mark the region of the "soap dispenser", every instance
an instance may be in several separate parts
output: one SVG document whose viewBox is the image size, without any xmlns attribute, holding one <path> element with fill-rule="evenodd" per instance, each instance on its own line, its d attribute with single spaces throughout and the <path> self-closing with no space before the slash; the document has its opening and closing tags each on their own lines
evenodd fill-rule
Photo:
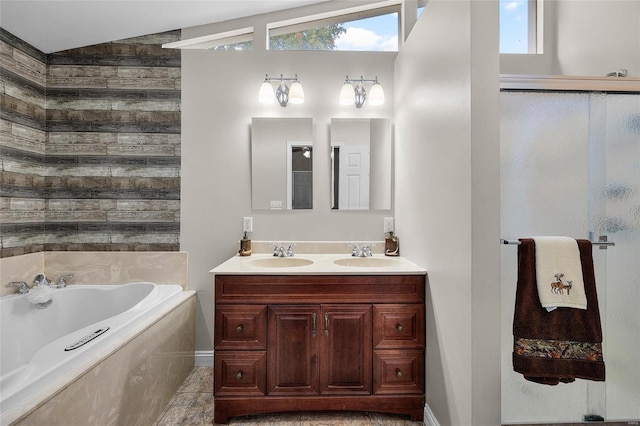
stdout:
<svg viewBox="0 0 640 426">
<path fill-rule="evenodd" d="M 252 253 L 252 248 L 251 241 L 252 240 L 248 239 L 247 232 L 244 232 L 243 238 L 241 239 L 240 244 L 240 248 L 238 252 L 239 256 L 250 256 Z"/>
<path fill-rule="evenodd" d="M 399 256 L 399 242 L 398 237 L 393 234 L 393 230 L 387 233 L 385 240 L 385 249 L 384 254 L 387 256 Z"/>
</svg>

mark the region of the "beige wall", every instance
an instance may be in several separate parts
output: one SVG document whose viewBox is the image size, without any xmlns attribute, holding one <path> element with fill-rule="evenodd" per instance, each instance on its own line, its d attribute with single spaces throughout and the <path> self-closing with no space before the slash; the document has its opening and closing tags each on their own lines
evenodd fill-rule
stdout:
<svg viewBox="0 0 640 426">
<path fill-rule="evenodd" d="M 403 255 L 428 269 L 426 381 L 427 402 L 441 425 L 479 425 L 500 424 L 499 303 L 499 175 L 497 5 L 490 2 L 460 1 L 430 1 L 396 61 L 396 193 L 396 229 L 403 238 Z"/>
</svg>

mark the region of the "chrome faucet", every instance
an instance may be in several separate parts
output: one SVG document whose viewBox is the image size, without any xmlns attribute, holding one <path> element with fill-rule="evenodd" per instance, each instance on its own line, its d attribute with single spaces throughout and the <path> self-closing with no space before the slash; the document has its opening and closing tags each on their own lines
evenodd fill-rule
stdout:
<svg viewBox="0 0 640 426">
<path fill-rule="evenodd" d="M 24 294 L 29 293 L 30 288 L 26 282 L 22 281 L 14 281 L 7 284 L 6 283 L 6 287 L 14 287 L 18 288 L 18 294 Z"/>
<path fill-rule="evenodd" d="M 66 280 L 73 277 L 75 275 L 71 273 L 67 274 L 65 274 L 59 277 L 57 281 L 56 280 L 55 288 L 63 288 L 67 286 L 67 284 Z"/>
<path fill-rule="evenodd" d="M 284 246 L 280 246 L 276 243 L 272 243 L 271 245 L 275 247 L 274 248 L 273 256 L 278 257 L 293 257 L 294 255 L 294 250 L 293 248 L 294 244 L 290 244 L 286 250 Z"/>
<path fill-rule="evenodd" d="M 360 248 L 359 249 L 357 244 L 352 244 L 352 257 L 370 257 L 372 256 L 372 252 L 371 245 L 364 245 Z"/>
<path fill-rule="evenodd" d="M 45 276 L 46 275 L 42 273 L 37 275 L 36 276 L 33 281 L 33 287 L 43 286 L 50 287 L 51 285 L 51 281 Z"/>
</svg>

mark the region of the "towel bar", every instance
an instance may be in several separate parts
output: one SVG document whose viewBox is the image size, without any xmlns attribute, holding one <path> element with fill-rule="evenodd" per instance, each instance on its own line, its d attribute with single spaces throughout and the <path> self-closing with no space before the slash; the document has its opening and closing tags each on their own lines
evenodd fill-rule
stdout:
<svg viewBox="0 0 640 426">
<path fill-rule="evenodd" d="M 592 245 L 599 246 L 601 250 L 602 249 L 607 249 L 607 247 L 611 246 L 615 246 L 615 242 L 603 240 L 604 241 L 592 242 Z M 509 245 L 520 245 L 520 241 L 518 240 L 514 240 L 500 239 L 500 243 L 502 244 Z"/>
</svg>

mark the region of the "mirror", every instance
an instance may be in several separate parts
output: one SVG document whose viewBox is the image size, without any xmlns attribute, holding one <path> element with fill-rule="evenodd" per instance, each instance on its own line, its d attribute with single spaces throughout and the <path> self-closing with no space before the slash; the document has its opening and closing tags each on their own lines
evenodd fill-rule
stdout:
<svg viewBox="0 0 640 426">
<path fill-rule="evenodd" d="M 384 210 L 391 209 L 391 171 L 392 159 L 391 136 L 391 124 L 389 119 L 366 119 L 332 118 L 331 126 L 331 208 L 335 210 Z"/>
<path fill-rule="evenodd" d="M 252 118 L 251 133 L 252 195 L 252 208 L 256 210 L 280 210 L 313 209 L 313 123 L 311 118 Z"/>
</svg>

